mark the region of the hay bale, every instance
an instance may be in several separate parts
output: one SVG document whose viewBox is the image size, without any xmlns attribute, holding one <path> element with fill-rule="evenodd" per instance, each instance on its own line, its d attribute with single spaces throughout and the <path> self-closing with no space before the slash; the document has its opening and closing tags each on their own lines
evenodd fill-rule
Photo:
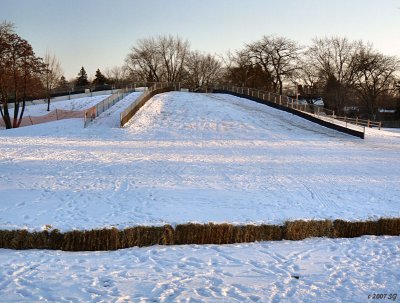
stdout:
<svg viewBox="0 0 400 303">
<path fill-rule="evenodd" d="M 140 226 L 119 230 L 115 228 L 83 231 L 73 231 L 62 233 L 56 230 L 37 232 L 30 232 L 26 230 L 0 230 L 0 248 L 21 249 L 59 249 L 67 251 L 95 251 L 112 250 L 137 246 L 184 244 L 227 244 L 260 241 L 273 241 L 285 239 L 292 240 L 300 240 L 311 237 L 340 237 L 349 238 L 367 235 L 400 235 L 400 218 L 383 218 L 377 221 L 351 222 L 340 220 L 331 221 L 327 220 L 314 220 L 308 221 L 300 220 L 285 222 L 284 226 L 270 225 L 234 225 L 225 223 L 219 224 L 198 224 L 190 223 L 177 225 L 175 229 L 170 225 L 156 227 L 148 226 Z"/>
<path fill-rule="evenodd" d="M 186 224 L 181 224 L 175 227 L 175 244 L 227 244 L 258 241 L 275 240 L 282 240 L 282 230 L 280 226 L 270 225 L 248 225 L 238 226 L 226 223 L 218 224 L 209 223 L 207 224 L 199 224 L 190 223 Z"/>
<path fill-rule="evenodd" d="M 284 223 L 283 230 L 283 238 L 289 240 L 300 240 L 312 237 L 332 237 L 333 225 L 330 220 L 312 220 L 308 221 L 300 220 L 295 221 L 288 221 Z"/>
<path fill-rule="evenodd" d="M 188 224 L 180 224 L 175 227 L 175 243 L 179 245 L 188 244 L 205 244 L 205 239 L 209 233 L 209 229 L 208 225 L 191 223 L 186 223 Z"/>
<path fill-rule="evenodd" d="M 282 240 L 282 227 L 275 225 L 268 225 L 264 224 L 262 225 L 253 225 L 235 226 L 234 232 L 234 238 L 233 243 L 253 242 L 256 241 L 271 241 Z"/>
<path fill-rule="evenodd" d="M 43 232 L 38 232 L 28 233 L 27 237 L 27 241 L 25 249 L 48 249 L 49 247 L 49 232 L 47 231 L 41 231 Z"/>
<path fill-rule="evenodd" d="M 207 236 L 204 240 L 204 244 L 229 244 L 234 243 L 234 226 L 231 224 L 224 223 L 220 224 L 217 224 L 209 223 L 206 230 L 208 231 Z"/>
<path fill-rule="evenodd" d="M 53 229 L 55 230 L 51 230 L 48 237 L 48 249 L 59 250 L 61 251 L 64 240 L 64 234 L 60 233 L 61 232 L 57 229 Z"/>
<path fill-rule="evenodd" d="M 0 248 L 19 249 L 44 249 L 49 248 L 49 234 L 47 231 L 39 232 L 30 232 L 26 230 L 2 230 L 0 233 Z"/>
<path fill-rule="evenodd" d="M 30 234 L 27 230 L 16 230 L 12 232 L 9 244 L 10 246 L 10 248 L 17 249 L 25 249 L 29 248 L 32 244 L 29 238 Z"/>
<path fill-rule="evenodd" d="M 378 230 L 379 230 L 378 234 L 381 235 L 399 236 L 400 234 L 400 218 L 381 218 L 378 222 Z"/>
<path fill-rule="evenodd" d="M 120 241 L 120 237 L 118 229 L 113 228 L 111 229 L 92 230 L 86 231 L 76 231 L 67 232 L 63 235 L 61 249 L 67 251 L 92 251 L 111 250 L 115 250 L 121 248 Z"/>
<path fill-rule="evenodd" d="M 200 224 L 189 223 L 185 224 L 181 224 L 176 226 L 175 231 L 175 244 L 224 244 L 233 243 L 234 233 L 234 226 L 230 224 L 222 223 L 224 224 L 215 224 L 211 223 L 205 224 Z"/>
<path fill-rule="evenodd" d="M 137 246 L 142 247 L 142 246 L 161 245 L 167 245 L 174 244 L 174 231 L 171 225 L 165 225 L 163 226 L 157 227 L 139 226 L 131 228 L 127 228 L 121 231 L 120 230 L 121 247 L 125 248 Z"/>
<path fill-rule="evenodd" d="M 350 238 L 357 237 L 365 235 L 379 235 L 379 230 L 378 221 L 368 221 L 350 222 L 342 220 L 335 220 L 333 223 L 333 237 L 340 238 Z"/>
<path fill-rule="evenodd" d="M 0 233 L 0 248 L 13 248 L 11 247 L 11 243 L 13 236 L 13 231 L 5 230 L 1 230 Z"/>
</svg>

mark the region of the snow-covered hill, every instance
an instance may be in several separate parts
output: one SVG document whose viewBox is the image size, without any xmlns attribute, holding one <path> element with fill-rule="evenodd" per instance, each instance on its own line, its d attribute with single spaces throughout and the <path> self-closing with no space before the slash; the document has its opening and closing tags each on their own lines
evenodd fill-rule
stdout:
<svg viewBox="0 0 400 303">
<path fill-rule="evenodd" d="M 135 95 L 128 96 L 129 101 L 121 101 L 118 108 L 112 108 L 85 130 L 81 120 L 68 120 L 0 132 L 0 191 L 3 201 L 0 205 L 0 229 L 26 228 L 30 230 L 38 230 L 47 225 L 63 230 L 100 228 L 114 226 L 122 228 L 139 225 L 179 224 L 189 222 L 273 223 L 282 224 L 285 220 L 304 219 L 339 219 L 356 220 L 400 216 L 400 138 L 399 133 L 373 131 L 364 141 L 319 126 L 295 116 L 243 99 L 227 95 L 211 95 L 175 92 L 158 95 L 150 100 L 124 129 L 116 128 L 119 122 L 118 113 L 134 99 Z"/>
<path fill-rule="evenodd" d="M 206 95 L 183 93 L 167 93 L 155 97 L 147 103 L 125 129 L 119 129 L 119 113 L 138 96 L 132 94 L 104 113 L 84 130 L 81 118 L 66 120 L 0 132 L 0 229 L 25 228 L 38 231 L 47 224 L 63 230 L 109 227 L 188 222 L 279 223 L 287 219 L 314 218 L 337 218 L 354 220 L 400 215 L 400 132 L 369 130 L 365 141 L 318 126 L 294 116 L 242 99 L 225 95 Z M 385 294 L 390 302 L 399 300 L 400 278 L 399 269 L 400 237 L 363 237 L 352 239 L 310 239 L 295 242 L 287 241 L 229 245 L 154 246 L 147 248 L 134 248 L 110 252 L 83 252 L 77 253 L 41 250 L 15 251 L 0 248 L 0 302 L 341 302 L 369 302 L 377 294 Z"/>
</svg>

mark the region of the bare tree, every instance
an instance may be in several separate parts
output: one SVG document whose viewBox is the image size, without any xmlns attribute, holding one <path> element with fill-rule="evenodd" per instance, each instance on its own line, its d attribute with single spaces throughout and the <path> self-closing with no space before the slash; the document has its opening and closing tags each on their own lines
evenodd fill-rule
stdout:
<svg viewBox="0 0 400 303">
<path fill-rule="evenodd" d="M 294 78 L 300 82 L 294 84 L 301 84 L 302 90 L 301 94 L 305 96 L 306 98 L 310 98 L 315 97 L 321 93 L 321 87 L 323 84 L 321 81 L 318 70 L 303 56 L 298 62 L 299 69 L 296 70 L 294 74 Z"/>
<path fill-rule="evenodd" d="M 360 48 L 361 42 L 358 41 L 352 42 L 345 38 L 334 37 L 330 38 L 316 38 L 306 52 L 307 59 L 310 66 L 318 71 L 319 76 L 325 87 L 324 97 L 331 107 L 337 111 L 341 111 L 351 97 L 353 83 L 355 75 L 355 63 L 356 55 Z"/>
<path fill-rule="evenodd" d="M 187 79 L 190 86 L 197 89 L 206 87 L 215 82 L 219 79 L 221 71 L 221 62 L 215 57 L 209 54 L 204 54 L 198 51 L 194 51 L 188 55 L 186 63 Z"/>
<path fill-rule="evenodd" d="M 56 56 L 49 51 L 46 51 L 44 58 L 44 62 L 46 66 L 45 72 L 43 73 L 42 78 L 43 83 L 45 87 L 47 102 L 47 111 L 50 111 L 50 108 L 51 94 L 54 89 L 58 84 L 63 73 L 60 62 L 59 61 Z"/>
<path fill-rule="evenodd" d="M 128 72 L 128 68 L 125 66 L 114 66 L 111 68 L 109 68 L 105 70 L 105 74 L 107 78 L 111 81 L 114 86 L 118 88 L 120 87 L 122 83 L 127 77 Z"/>
<path fill-rule="evenodd" d="M 0 84 L 1 98 L 0 113 L 4 121 L 7 128 L 15 128 L 20 126 L 25 108 L 27 97 L 34 95 L 42 90 L 39 75 L 43 72 L 44 66 L 42 58 L 36 57 L 30 44 L 15 33 L 12 23 L 3 22 L 0 26 Z M 13 117 L 10 116 L 8 105 L 11 99 L 14 103 Z"/>
<path fill-rule="evenodd" d="M 131 48 L 131 52 L 127 55 L 126 60 L 127 65 L 131 73 L 132 73 L 142 80 L 159 82 L 160 81 L 169 81 L 173 82 L 182 80 L 184 68 L 185 60 L 189 50 L 189 42 L 178 37 L 168 36 L 158 36 L 160 37 L 142 39 L 138 40 L 137 45 Z"/>
<path fill-rule="evenodd" d="M 265 74 L 258 65 L 254 65 L 251 59 L 249 52 L 245 50 L 240 50 L 233 53 L 229 52 L 222 59 L 224 63 L 225 67 L 225 77 L 229 83 L 240 86 L 245 87 L 254 87 L 263 88 L 268 90 L 270 81 L 265 81 L 266 77 Z"/>
<path fill-rule="evenodd" d="M 286 80 L 290 80 L 298 68 L 296 64 L 301 49 L 295 41 L 284 37 L 269 36 L 265 36 L 260 40 L 247 45 L 246 49 L 249 53 L 254 64 L 259 65 L 263 70 L 266 77 L 266 81 L 271 81 L 274 92 L 282 94 L 283 88 L 283 84 Z"/>
<path fill-rule="evenodd" d="M 126 60 L 127 67 L 130 69 L 131 73 L 135 74 L 143 80 L 151 82 L 154 81 L 158 82 L 161 81 L 163 72 L 162 67 L 162 60 L 157 49 L 157 40 L 153 38 L 139 39 L 136 46 L 132 47 L 131 52 L 127 55 Z"/>
<path fill-rule="evenodd" d="M 189 42 L 178 37 L 174 37 L 170 35 L 168 36 L 160 36 L 158 39 L 158 45 L 159 55 L 161 56 L 165 73 L 165 80 L 168 82 L 178 82 L 182 80 L 183 73 L 184 69 L 185 60 L 189 52 Z"/>
<path fill-rule="evenodd" d="M 359 51 L 355 57 L 355 75 L 353 83 L 353 87 L 359 97 L 364 103 L 368 110 L 369 117 L 374 119 L 377 103 L 379 97 L 390 92 L 395 92 L 395 87 L 396 83 L 395 72 L 399 70 L 400 66 L 400 62 L 396 57 L 390 56 L 386 56 L 373 49 L 371 45 L 362 45 L 359 50 Z"/>
</svg>

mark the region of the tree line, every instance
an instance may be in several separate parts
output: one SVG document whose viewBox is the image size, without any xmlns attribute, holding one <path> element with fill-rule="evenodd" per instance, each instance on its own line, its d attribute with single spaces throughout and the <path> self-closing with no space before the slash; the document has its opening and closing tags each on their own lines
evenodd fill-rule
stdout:
<svg viewBox="0 0 400 303">
<path fill-rule="evenodd" d="M 139 39 L 126 56 L 124 65 L 106 69 L 104 75 L 98 68 L 94 80 L 90 81 L 83 66 L 75 79 L 68 81 L 62 74 L 61 65 L 55 55 L 47 52 L 44 58 L 37 57 L 30 44 L 15 33 L 13 24 L 4 22 L 0 26 L 0 81 L 1 101 L 0 112 L 7 128 L 18 127 L 24 112 L 25 103 L 28 98 L 47 98 L 50 111 L 50 99 L 56 90 L 62 92 L 87 88 L 95 89 L 107 86 L 120 87 L 133 82 L 177 82 L 196 91 L 215 84 L 228 84 L 261 89 L 280 94 L 292 95 L 298 91 L 302 97 L 310 100 L 317 97 L 324 97 L 325 106 L 339 113 L 347 106 L 364 106 L 365 114 L 374 119 L 379 103 L 396 100 L 400 103 L 399 58 L 385 55 L 374 48 L 372 44 L 338 37 L 314 38 L 310 46 L 302 46 L 297 42 L 285 37 L 266 35 L 255 41 L 244 44 L 241 49 L 221 55 L 215 55 L 191 49 L 189 41 L 176 36 L 168 35 Z M 16 105 L 11 111 L 8 106 L 11 101 Z"/>
<path fill-rule="evenodd" d="M 399 100 L 400 90 L 399 72 L 400 62 L 397 57 L 384 55 L 373 47 L 373 45 L 362 41 L 351 41 L 346 38 L 334 37 L 313 39 L 310 46 L 302 47 L 295 41 L 284 37 L 274 36 L 264 36 L 258 40 L 244 45 L 242 49 L 219 56 L 189 50 L 189 41 L 174 36 L 162 36 L 155 38 L 139 39 L 126 58 L 126 65 L 132 78 L 138 80 L 145 79 L 149 81 L 177 81 L 196 89 L 217 83 L 227 83 L 239 86 L 256 88 L 280 94 L 294 94 L 293 86 L 298 88 L 302 97 L 310 99 L 323 96 L 326 106 L 341 114 L 346 106 L 362 105 L 370 119 L 374 118 L 380 101 L 389 100 Z"/>
</svg>

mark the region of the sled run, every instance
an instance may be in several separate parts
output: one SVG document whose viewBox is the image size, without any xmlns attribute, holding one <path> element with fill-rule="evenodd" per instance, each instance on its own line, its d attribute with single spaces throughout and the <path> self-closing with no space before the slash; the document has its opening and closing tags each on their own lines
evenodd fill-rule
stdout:
<svg viewBox="0 0 400 303">
<path fill-rule="evenodd" d="M 112 121 L 123 108 L 124 100 L 119 102 L 120 109 L 111 108 L 84 130 L 81 119 L 65 120 L 7 131 L 0 131 L 0 229 L 37 231 L 58 229 L 62 232 L 117 227 L 177 225 L 184 223 L 281 224 L 289 220 L 376 220 L 383 217 L 398 218 L 400 214 L 400 132 L 367 130 L 366 140 L 362 140 L 319 126 L 295 116 L 243 99 L 227 95 L 172 92 L 155 96 L 143 107 L 125 128 L 119 129 Z M 306 240 L 214 245 L 155 246 L 106 252 L 68 252 L 41 250 L 16 251 L 0 248 L 0 301 L 9 302 L 69 301 L 126 302 L 317 302 L 366 302 L 375 294 L 396 295 L 399 291 L 400 237 L 386 237 L 365 236 L 352 239 L 315 238 Z"/>
</svg>

